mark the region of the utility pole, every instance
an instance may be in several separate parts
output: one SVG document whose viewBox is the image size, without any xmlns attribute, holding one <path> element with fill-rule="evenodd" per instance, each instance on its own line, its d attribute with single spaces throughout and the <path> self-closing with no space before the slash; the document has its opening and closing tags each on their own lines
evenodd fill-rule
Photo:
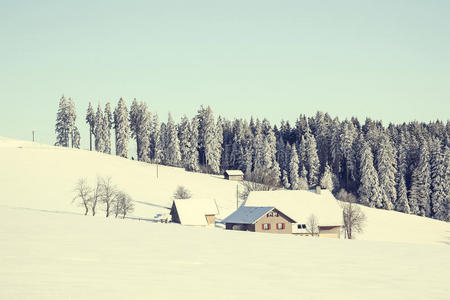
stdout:
<svg viewBox="0 0 450 300">
<path fill-rule="evenodd" d="M 236 207 L 238 210 L 239 206 L 239 184 L 237 184 L 236 197 Z"/>
<path fill-rule="evenodd" d="M 35 132 L 33 129 L 32 134 L 32 140 L 34 143 L 35 139 Z"/>
</svg>

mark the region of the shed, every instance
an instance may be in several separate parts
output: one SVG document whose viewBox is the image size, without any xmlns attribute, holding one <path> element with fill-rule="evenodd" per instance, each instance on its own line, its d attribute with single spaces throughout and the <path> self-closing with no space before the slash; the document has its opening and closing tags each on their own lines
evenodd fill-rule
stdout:
<svg viewBox="0 0 450 300">
<path fill-rule="evenodd" d="M 179 223 L 183 225 L 204 226 L 211 225 L 215 225 L 215 215 L 219 213 L 215 201 L 208 199 L 177 199 L 173 201 L 170 213 L 172 220 L 172 222 Z"/>
<path fill-rule="evenodd" d="M 288 234 L 292 233 L 292 225 L 295 221 L 274 207 L 259 207 L 241 206 L 240 208 L 223 220 L 227 230 L 233 230 L 271 233 Z"/>
<path fill-rule="evenodd" d="M 244 178 L 244 173 L 240 170 L 226 170 L 224 173 L 224 178 L 227 180 L 242 181 Z"/>
<path fill-rule="evenodd" d="M 247 206 L 270 206 L 275 207 L 280 210 L 289 215 L 295 222 L 292 226 L 292 233 L 300 235 L 309 235 L 307 228 L 308 220 L 312 214 L 317 218 L 319 230 L 319 236 L 324 237 L 332 237 L 339 238 L 341 229 L 343 225 L 342 210 L 338 202 L 330 191 L 326 190 L 317 191 L 295 190 L 278 190 L 274 191 L 254 191 L 250 193 L 248 198 L 244 205 Z"/>
</svg>

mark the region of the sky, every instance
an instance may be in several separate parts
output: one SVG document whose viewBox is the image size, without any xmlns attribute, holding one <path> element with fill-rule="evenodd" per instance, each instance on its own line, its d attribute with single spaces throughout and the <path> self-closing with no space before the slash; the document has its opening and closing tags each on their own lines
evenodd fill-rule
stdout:
<svg viewBox="0 0 450 300">
<path fill-rule="evenodd" d="M 299 114 L 313 115 L 319 110 L 343 119 L 355 116 L 363 120 L 367 117 L 387 122 L 401 123 L 411 121 L 449 120 L 450 116 L 450 1 L 302 1 L 298 0 L 270 1 L 263 0 L 231 1 L 12 1 L 0 0 L 0 136 L 30 140 L 33 129 L 38 142 L 51 144 L 55 142 L 54 126 L 59 99 L 63 94 L 74 99 L 78 113 L 77 124 L 81 131 L 82 147 L 87 148 L 89 137 L 84 118 L 89 101 L 94 104 L 111 102 L 114 107 L 122 96 L 129 105 L 134 98 L 147 102 L 151 111 L 158 113 L 162 121 L 166 120 L 169 111 L 178 120 L 184 113 L 192 118 L 201 105 L 210 105 L 215 113 L 230 119 L 255 117 L 266 118 L 275 123 L 285 120 L 295 121 Z"/>
</svg>

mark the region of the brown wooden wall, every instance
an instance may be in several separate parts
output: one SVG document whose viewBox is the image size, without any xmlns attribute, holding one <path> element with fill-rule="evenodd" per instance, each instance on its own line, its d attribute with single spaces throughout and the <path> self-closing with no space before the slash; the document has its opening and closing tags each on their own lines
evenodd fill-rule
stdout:
<svg viewBox="0 0 450 300">
<path fill-rule="evenodd" d="M 260 219 L 254 224 L 254 230 L 257 232 L 271 233 L 286 234 L 291 234 L 292 232 L 292 223 L 287 219 L 285 215 L 274 209 L 273 212 L 278 212 L 280 216 L 276 217 L 269 217 L 266 215 L 264 216 Z M 263 230 L 262 225 L 262 224 L 266 223 L 271 224 L 270 229 L 271 230 Z M 277 223 L 283 223 L 285 227 L 284 229 L 277 229 Z"/>
</svg>

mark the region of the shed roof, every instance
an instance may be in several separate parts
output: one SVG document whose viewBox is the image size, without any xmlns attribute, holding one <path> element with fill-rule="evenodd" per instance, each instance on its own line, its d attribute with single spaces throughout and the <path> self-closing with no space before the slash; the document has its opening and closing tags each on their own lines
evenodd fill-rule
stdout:
<svg viewBox="0 0 450 300">
<path fill-rule="evenodd" d="M 309 217 L 313 214 L 317 217 L 318 222 L 320 226 L 335 226 L 343 224 L 342 215 L 342 209 L 339 204 L 330 191 L 322 189 L 320 194 L 311 191 L 299 190 L 278 190 L 276 191 L 254 191 L 250 193 L 245 205 L 246 206 L 273 206 L 275 207 L 293 219 L 298 223 L 306 223 Z"/>
<path fill-rule="evenodd" d="M 269 212 L 275 208 L 271 206 L 269 207 L 259 207 L 241 206 L 241 207 L 222 221 L 224 223 L 248 224 L 252 224 L 259 220 L 262 217 Z"/>
<path fill-rule="evenodd" d="M 218 214 L 216 203 L 210 199 L 176 199 L 174 201 L 180 221 L 181 224 L 186 225 L 208 225 L 205 215 L 214 215 Z"/>
<path fill-rule="evenodd" d="M 240 170 L 226 170 L 225 173 L 226 174 L 230 176 L 242 176 L 245 174 Z"/>
</svg>

